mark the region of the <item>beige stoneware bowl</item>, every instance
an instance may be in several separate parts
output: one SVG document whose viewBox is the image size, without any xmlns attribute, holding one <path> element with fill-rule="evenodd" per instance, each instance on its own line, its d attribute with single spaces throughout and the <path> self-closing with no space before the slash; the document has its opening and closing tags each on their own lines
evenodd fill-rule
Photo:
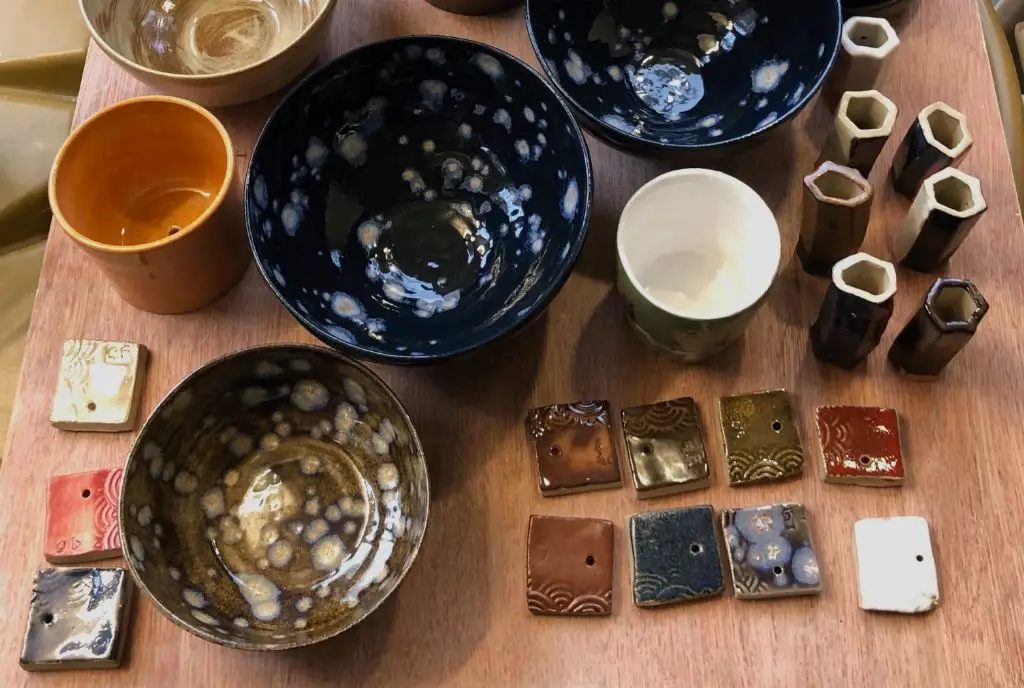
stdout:
<svg viewBox="0 0 1024 688">
<path fill-rule="evenodd" d="M 141 81 L 167 94 L 185 98 L 206 106 L 223 106 L 255 100 L 279 89 L 294 79 L 314 61 L 324 44 L 330 25 L 330 17 L 337 0 L 79 0 L 80 9 L 93 38 L 106 54 Z"/>
</svg>

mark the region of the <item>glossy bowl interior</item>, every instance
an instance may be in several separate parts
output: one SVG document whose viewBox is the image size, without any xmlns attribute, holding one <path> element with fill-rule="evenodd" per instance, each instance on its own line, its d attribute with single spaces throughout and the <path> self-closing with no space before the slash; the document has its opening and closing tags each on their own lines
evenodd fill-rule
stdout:
<svg viewBox="0 0 1024 688">
<path fill-rule="evenodd" d="M 416 558 L 428 517 L 429 487 L 421 444 L 401 404 L 379 378 L 365 368 L 324 348 L 279 345 L 249 349 L 215 361 L 192 373 L 164 399 L 145 424 L 127 462 L 118 515 L 130 572 L 160 610 L 177 624 L 211 642 L 247 649 L 280 650 L 315 643 L 344 631 L 372 612 L 398 585 Z"/>
<path fill-rule="evenodd" d="M 539 75 L 515 58 L 480 43 L 441 37 L 408 37 L 361 47 L 324 66 L 295 88 L 270 119 L 253 153 L 245 188 L 246 225 L 256 261 L 274 292 L 300 322 L 322 341 L 356 355 L 386 362 L 411 363 L 440 359 L 470 351 L 518 327 L 543 309 L 568 277 L 583 243 L 591 204 L 591 168 L 583 136 L 563 102 Z"/>
<path fill-rule="evenodd" d="M 839 0 L 703 0 L 694 3 L 675 0 L 579 0 L 574 2 L 526 1 L 529 37 L 546 73 L 575 108 L 585 126 L 608 143 L 641 152 L 704 151 L 761 136 L 799 112 L 820 87 L 834 61 L 840 41 L 841 17 Z"/>
<path fill-rule="evenodd" d="M 332 0 L 80 0 L 82 12 L 94 35 L 105 48 L 127 62 L 143 69 L 164 74 L 201 77 L 227 74 L 252 67 L 273 58 L 298 41 L 333 4 Z"/>
</svg>

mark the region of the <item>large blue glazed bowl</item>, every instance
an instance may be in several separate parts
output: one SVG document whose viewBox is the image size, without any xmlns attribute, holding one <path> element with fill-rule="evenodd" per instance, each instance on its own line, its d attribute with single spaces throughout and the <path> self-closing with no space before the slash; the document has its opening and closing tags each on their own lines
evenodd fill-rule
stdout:
<svg viewBox="0 0 1024 688">
<path fill-rule="evenodd" d="M 273 113 L 254 150 L 245 185 L 245 223 L 256 262 L 275 294 L 296 318 L 321 341 L 352 355 L 385 363 L 415 363 L 440 360 L 472 351 L 524 324 L 544 309 L 568 278 L 584 241 L 592 200 L 592 174 L 586 143 L 566 104 L 540 76 L 516 58 L 477 42 L 441 37 L 404 37 L 361 47 L 322 67 L 299 84 Z"/>
<path fill-rule="evenodd" d="M 834 62 L 840 42 L 842 18 L 839 0 L 526 0 L 526 17 L 531 41 L 545 72 L 573 107 L 583 125 L 604 142 L 639 156 L 680 158 L 697 164 L 752 146 L 797 114 L 820 88 Z"/>
</svg>

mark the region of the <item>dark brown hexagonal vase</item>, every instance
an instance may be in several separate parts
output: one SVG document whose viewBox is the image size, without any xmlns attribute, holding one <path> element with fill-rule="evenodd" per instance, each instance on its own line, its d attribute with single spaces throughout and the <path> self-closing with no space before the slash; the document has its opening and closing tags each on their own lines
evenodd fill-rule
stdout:
<svg viewBox="0 0 1024 688">
<path fill-rule="evenodd" d="M 934 377 L 939 375 L 945 367 L 971 339 L 990 306 L 971 281 L 941 277 L 931 286 L 920 309 L 896 338 L 888 354 L 889 361 L 902 373 L 917 377 Z"/>
<path fill-rule="evenodd" d="M 833 269 L 833 278 L 822 304 L 819 314 L 810 331 L 812 351 L 819 360 L 849 370 L 856 368 L 879 343 L 893 310 L 893 297 L 897 289 L 895 268 L 891 264 L 864 253 L 858 253 L 836 263 Z"/>
<path fill-rule="evenodd" d="M 867 229 L 873 192 L 870 183 L 856 170 L 827 160 L 804 179 L 803 215 L 800 235 L 797 246 L 797 253 L 804 270 L 810 274 L 829 277 L 836 262 L 859 250 Z"/>
<path fill-rule="evenodd" d="M 923 109 L 908 130 L 894 156 L 892 166 L 892 181 L 895 191 L 908 198 L 913 198 L 926 178 L 955 163 L 965 155 L 973 145 L 973 138 L 968 128 L 965 116 L 945 103 L 936 102 Z"/>
</svg>

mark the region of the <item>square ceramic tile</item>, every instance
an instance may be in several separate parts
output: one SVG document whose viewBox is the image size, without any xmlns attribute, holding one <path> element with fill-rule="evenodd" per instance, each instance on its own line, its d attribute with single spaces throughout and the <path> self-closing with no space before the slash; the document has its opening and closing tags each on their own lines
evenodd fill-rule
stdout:
<svg viewBox="0 0 1024 688">
<path fill-rule="evenodd" d="M 638 606 L 658 606 L 720 595 L 725 587 L 712 506 L 694 506 L 633 514 L 629 519 L 632 562 L 633 601 Z"/>
<path fill-rule="evenodd" d="M 614 566 L 613 554 L 614 538 L 614 527 L 611 521 L 588 518 L 569 518 L 535 515 L 530 517 L 527 550 L 527 604 L 531 613 L 543 615 L 588 616 L 607 616 L 611 613 Z"/>
<path fill-rule="evenodd" d="M 118 505 L 123 469 L 117 468 L 51 477 L 48 487 L 44 555 L 49 563 L 60 564 L 81 562 L 121 555 L 121 541 L 118 525 Z"/>
<path fill-rule="evenodd" d="M 725 454 L 725 465 L 730 485 L 752 484 L 798 477 L 803 472 L 804 452 L 789 395 L 785 390 L 770 390 L 756 393 L 723 397 L 719 399 L 719 419 Z"/>
<path fill-rule="evenodd" d="M 22 668 L 31 671 L 112 668 L 119 666 L 127 633 L 127 628 L 134 587 L 131 579 L 123 569 L 45 569 L 36 574 L 20 661 Z"/>
<path fill-rule="evenodd" d="M 869 407 L 841 406 L 826 406 L 817 408 L 816 416 L 821 456 L 820 473 L 825 482 L 858 484 L 872 486 L 899 486 L 904 477 L 903 457 L 897 413 L 893 409 Z"/>
<path fill-rule="evenodd" d="M 650 405 L 628 408 L 621 412 L 624 439 L 637 496 L 641 498 L 650 498 L 707 487 L 709 483 L 709 470 L 699 413 L 693 398 L 685 397 Z"/>
<path fill-rule="evenodd" d="M 937 573 L 927 521 L 922 517 L 862 518 L 853 525 L 857 558 L 860 607 L 866 610 L 914 614 L 927 612 L 938 606 L 939 594 Z"/>
<path fill-rule="evenodd" d="M 81 339 L 65 340 L 50 421 L 56 428 L 72 431 L 128 431 L 134 429 L 144 378 L 147 353 L 145 348 L 137 344 L 125 342 L 111 342 Z"/>
<path fill-rule="evenodd" d="M 533 442 L 539 473 L 540 489 L 544 497 L 621 486 L 620 470 L 610 426 L 609 407 L 607 401 L 596 401 L 554 405 L 530 410 L 526 420 L 527 437 Z"/>
<path fill-rule="evenodd" d="M 734 592 L 737 599 L 756 599 L 821 593 L 821 583 L 819 567 L 804 507 L 799 504 L 784 503 L 750 508 L 723 509 L 721 513 L 724 538 L 728 549 Z"/>
</svg>

